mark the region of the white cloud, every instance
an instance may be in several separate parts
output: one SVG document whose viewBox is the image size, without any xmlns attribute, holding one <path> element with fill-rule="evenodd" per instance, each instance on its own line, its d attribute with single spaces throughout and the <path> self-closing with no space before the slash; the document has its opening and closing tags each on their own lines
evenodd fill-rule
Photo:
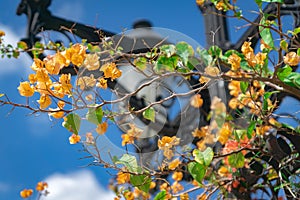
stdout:
<svg viewBox="0 0 300 200">
<path fill-rule="evenodd" d="M 85 199 L 92 200 L 113 200 L 115 196 L 111 191 L 105 188 L 98 183 L 94 175 L 90 171 L 86 170 L 79 171 L 67 174 L 54 174 L 44 180 L 48 183 L 49 187 L 48 189 L 50 193 L 44 200 L 81 200 Z"/>
<path fill-rule="evenodd" d="M 1 59 L 0 66 L 0 76 L 2 76 L 10 74 L 14 74 L 16 73 L 23 74 L 29 71 L 29 66 L 32 64 L 32 60 L 29 56 L 25 54 L 21 54 L 21 55 L 18 59 L 12 58 L 8 59 L 8 58 Z M 21 39 L 16 32 L 12 30 L 9 26 L 6 26 L 2 24 L 0 24 L 1 30 L 3 30 L 6 34 L 4 37 L 4 43 L 6 44 L 10 44 L 14 46 L 16 46 L 17 42 Z"/>
</svg>

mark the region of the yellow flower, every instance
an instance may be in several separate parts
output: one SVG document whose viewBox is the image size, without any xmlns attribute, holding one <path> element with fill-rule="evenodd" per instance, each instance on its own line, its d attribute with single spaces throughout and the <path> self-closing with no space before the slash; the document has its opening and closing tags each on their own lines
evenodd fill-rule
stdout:
<svg viewBox="0 0 300 200">
<path fill-rule="evenodd" d="M 63 64 L 60 60 L 58 63 L 57 59 L 58 55 L 56 54 L 54 55 L 48 55 L 45 59 L 44 57 L 43 61 L 45 65 L 45 67 L 49 74 L 53 74 L 55 75 L 59 74 L 60 70 L 64 67 L 64 62 Z"/>
<path fill-rule="evenodd" d="M 171 188 L 173 192 L 174 193 L 178 193 L 178 192 L 183 190 L 185 188 L 177 181 L 176 181 L 172 184 Z"/>
<path fill-rule="evenodd" d="M 224 145 L 228 140 L 230 136 L 232 133 L 232 129 L 229 123 L 224 123 L 222 127 L 219 131 L 219 135 L 218 140 L 220 143 Z"/>
<path fill-rule="evenodd" d="M 217 10 L 224 10 L 225 6 L 224 2 L 221 1 L 217 3 L 216 6 Z"/>
<path fill-rule="evenodd" d="M 180 195 L 180 200 L 189 200 L 189 196 L 188 193 L 185 193 Z"/>
<path fill-rule="evenodd" d="M 267 54 L 265 53 L 263 53 L 259 52 L 259 53 L 255 55 L 255 58 L 256 64 L 263 65 L 264 65 L 265 59 L 267 58 Z"/>
<path fill-rule="evenodd" d="M 20 192 L 20 196 L 23 198 L 27 198 L 31 196 L 33 194 L 33 190 L 31 189 L 25 189 Z"/>
<path fill-rule="evenodd" d="M 231 70 L 235 71 L 239 69 L 240 67 L 241 58 L 236 54 L 231 54 L 233 55 L 230 55 L 228 59 L 228 63 L 232 64 L 231 65 Z"/>
<path fill-rule="evenodd" d="M 30 87 L 30 83 L 27 81 L 23 82 L 20 82 L 20 84 L 18 88 L 20 95 L 23 96 L 28 97 L 33 96 L 34 92 L 34 89 L 31 85 Z"/>
<path fill-rule="evenodd" d="M 69 138 L 70 145 L 71 144 L 78 144 L 76 143 L 80 142 L 81 138 L 80 135 L 74 134 L 72 134 Z"/>
<path fill-rule="evenodd" d="M 29 82 L 32 84 L 36 83 L 37 81 L 36 75 L 34 74 L 29 74 L 28 77 Z"/>
<path fill-rule="evenodd" d="M 125 146 L 127 144 L 133 144 L 135 139 L 140 136 L 141 133 L 142 135 L 143 130 L 142 130 L 138 128 L 134 126 L 136 125 L 130 124 L 129 123 L 130 129 L 125 133 L 127 134 L 122 134 L 122 146 Z"/>
<path fill-rule="evenodd" d="M 100 68 L 100 71 L 103 71 L 105 79 L 106 78 L 111 78 L 109 79 L 113 80 L 120 77 L 122 74 L 122 72 L 117 68 L 115 63 L 108 63 L 104 65 Z"/>
<path fill-rule="evenodd" d="M 46 189 L 47 187 L 48 189 L 48 184 L 45 182 L 38 182 L 37 186 L 36 187 L 37 192 L 38 191 L 42 191 Z"/>
<path fill-rule="evenodd" d="M 172 178 L 176 181 L 181 181 L 183 177 L 183 173 L 181 172 L 174 172 L 172 176 Z"/>
<path fill-rule="evenodd" d="M 40 109 L 44 109 L 48 107 L 50 105 L 51 105 L 52 102 L 50 97 L 48 96 L 50 95 L 41 95 L 39 100 L 36 101 L 40 104 Z"/>
<path fill-rule="evenodd" d="M 74 65 L 78 66 L 82 65 L 83 62 L 85 58 L 86 54 L 86 48 L 82 45 L 77 43 L 77 44 L 72 45 L 71 48 L 67 49 L 63 54 L 67 60 L 67 65 L 68 63 L 68 62 L 72 62 Z"/>
<path fill-rule="evenodd" d="M 98 81 L 96 85 L 98 87 L 103 88 L 101 89 L 106 89 L 107 87 L 107 80 L 102 77 L 96 80 L 98 80 Z"/>
<path fill-rule="evenodd" d="M 203 99 L 202 99 L 200 94 L 195 94 L 190 100 L 190 105 L 196 108 L 200 108 L 203 104 Z"/>
<path fill-rule="evenodd" d="M 108 123 L 106 122 L 104 122 L 100 124 L 99 123 L 96 129 L 96 132 L 101 135 L 105 133 L 106 132 L 108 127 Z"/>
<path fill-rule="evenodd" d="M 208 126 L 203 126 L 205 127 L 201 127 L 200 131 L 197 127 L 192 133 L 193 137 L 197 137 L 200 138 L 205 137 L 208 132 Z"/>
<path fill-rule="evenodd" d="M 119 171 L 117 175 L 117 178 L 116 179 L 118 184 L 122 184 L 126 183 L 130 181 L 130 174 L 128 173 L 124 173 Z"/>
<path fill-rule="evenodd" d="M 51 89 L 52 85 L 51 80 L 50 81 L 46 83 L 44 82 L 37 82 L 36 86 L 35 87 L 37 92 L 39 92 L 42 96 L 42 94 L 46 94 L 44 95 L 49 94 L 47 95 L 51 94 Z"/>
<path fill-rule="evenodd" d="M 67 94 L 71 94 L 72 87 L 71 80 L 71 74 L 62 74 L 59 79 L 59 81 L 61 84 L 61 88 L 63 93 L 69 95 Z"/>
<path fill-rule="evenodd" d="M 50 108 L 49 110 L 53 112 L 48 113 L 48 115 L 57 119 L 63 118 L 65 114 L 65 112 L 63 111 L 59 111 L 62 109 L 58 108 L 54 109 Z"/>
<path fill-rule="evenodd" d="M 39 60 L 41 59 L 35 58 L 34 57 L 34 61 L 32 66 L 31 67 L 32 70 L 37 71 L 39 69 L 40 69 L 44 68 L 44 64 L 43 61 Z"/>
<path fill-rule="evenodd" d="M 133 192 L 127 191 L 125 191 L 124 194 L 125 199 L 128 200 L 134 200 L 134 196 Z"/>
<path fill-rule="evenodd" d="M 99 57 L 96 53 L 91 53 L 93 54 L 88 54 L 85 59 L 83 65 L 89 70 L 95 70 L 99 69 L 100 66 Z"/>
<path fill-rule="evenodd" d="M 0 31 L 0 37 L 1 37 L 5 36 L 5 32 L 1 30 Z"/>
<path fill-rule="evenodd" d="M 171 162 L 169 163 L 168 168 L 171 170 L 173 170 L 177 168 L 181 162 L 180 161 L 177 157 L 176 159 L 175 159 Z"/>
<path fill-rule="evenodd" d="M 226 106 L 221 100 L 221 99 L 215 96 L 214 96 L 210 107 L 214 112 L 217 115 L 221 114 L 226 112 Z"/>
<path fill-rule="evenodd" d="M 205 74 L 211 76 L 215 76 L 219 75 L 220 71 L 218 67 L 214 66 L 207 66 L 204 71 Z M 201 82 L 199 83 L 203 83 L 202 84 L 207 82 L 211 79 L 207 77 L 204 76 L 206 75 L 202 76 L 201 76 L 199 81 Z"/>
<path fill-rule="evenodd" d="M 299 64 L 300 60 L 300 56 L 298 56 L 296 52 L 289 52 L 288 55 L 287 53 L 285 57 L 284 55 L 284 63 L 289 65 L 292 66 L 297 66 Z"/>
<path fill-rule="evenodd" d="M 50 76 L 49 78 L 48 71 L 44 68 L 40 68 L 42 69 L 37 69 L 36 74 L 36 78 L 38 82 L 42 82 L 46 83 L 50 81 Z"/>
<path fill-rule="evenodd" d="M 235 110 L 240 104 L 240 102 L 237 98 L 234 98 L 230 99 L 230 100 L 228 104 L 230 108 Z"/>
<path fill-rule="evenodd" d="M 80 87 L 81 90 L 84 90 L 88 88 L 94 87 L 96 84 L 96 79 L 95 79 L 93 74 L 89 75 L 91 76 L 83 76 L 78 78 L 76 84 L 76 85 Z"/>
<path fill-rule="evenodd" d="M 176 136 L 171 137 L 167 136 L 163 136 L 161 140 L 159 138 L 158 142 L 158 146 L 160 149 L 167 148 L 172 148 L 174 146 L 179 144 L 179 140 L 181 139 L 177 138 L 176 137 Z"/>
<path fill-rule="evenodd" d="M 248 63 L 251 67 L 254 67 L 256 63 L 256 61 L 254 51 L 252 47 L 251 46 L 251 42 L 244 42 L 242 46 L 241 50 L 245 57 Z"/>
<path fill-rule="evenodd" d="M 202 6 L 204 4 L 205 0 L 196 0 L 196 4 L 200 6 Z"/>
<path fill-rule="evenodd" d="M 238 97 L 241 92 L 240 86 L 240 82 L 238 81 L 234 81 L 234 80 L 229 83 L 228 88 L 230 91 L 230 95 L 235 96 L 233 97 Z"/>
<path fill-rule="evenodd" d="M 218 174 L 222 177 L 227 177 L 230 173 L 227 167 L 223 166 L 221 166 L 218 171 Z"/>
</svg>

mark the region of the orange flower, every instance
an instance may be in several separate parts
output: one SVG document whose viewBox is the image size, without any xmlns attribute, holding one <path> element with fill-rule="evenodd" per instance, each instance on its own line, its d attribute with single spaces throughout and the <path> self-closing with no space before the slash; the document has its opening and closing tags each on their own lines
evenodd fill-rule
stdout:
<svg viewBox="0 0 300 200">
<path fill-rule="evenodd" d="M 164 155 L 167 159 L 171 159 L 173 157 L 174 153 L 172 149 L 175 146 L 179 144 L 179 140 L 181 139 L 177 138 L 176 137 L 176 136 L 171 137 L 167 136 L 165 136 L 160 140 L 159 138 L 158 143 L 158 148 L 162 150 Z"/>
<path fill-rule="evenodd" d="M 181 172 L 174 172 L 172 176 L 172 178 L 176 181 L 181 181 L 183 177 L 183 173 Z"/>
<path fill-rule="evenodd" d="M 251 42 L 244 42 L 244 44 L 242 46 L 241 50 L 245 57 L 249 65 L 253 67 L 255 66 L 256 62 L 254 51 L 252 47 L 251 46 Z"/>
<path fill-rule="evenodd" d="M 187 193 L 182 194 L 180 196 L 180 200 L 189 200 L 189 194 Z"/>
<path fill-rule="evenodd" d="M 32 84 L 36 83 L 37 82 L 36 75 L 34 74 L 29 74 L 28 77 L 29 82 Z"/>
<path fill-rule="evenodd" d="M 89 75 L 91 76 L 83 76 L 78 78 L 76 84 L 76 85 L 80 87 L 81 90 L 83 90 L 94 87 L 95 86 L 97 81 L 95 80 L 97 79 L 95 79 L 93 74 Z"/>
<path fill-rule="evenodd" d="M 221 166 L 218 171 L 218 174 L 222 177 L 228 177 L 230 174 L 231 176 L 231 174 L 228 169 L 227 167 L 223 166 Z"/>
<path fill-rule="evenodd" d="M 39 100 L 36 101 L 39 103 L 40 107 L 40 109 L 44 109 L 51 105 L 52 102 L 50 97 L 48 96 L 50 95 L 41 95 Z"/>
<path fill-rule="evenodd" d="M 203 104 L 203 99 L 202 99 L 200 94 L 195 94 L 190 100 L 190 105 L 196 108 L 200 108 Z"/>
<path fill-rule="evenodd" d="M 174 193 L 178 193 L 178 192 L 183 190 L 185 188 L 177 181 L 176 181 L 172 184 L 171 188 L 173 192 Z"/>
<path fill-rule="evenodd" d="M 25 189 L 20 192 L 20 196 L 23 198 L 27 198 L 31 196 L 33 194 L 33 190 L 31 189 Z"/>
<path fill-rule="evenodd" d="M 0 31 L 0 37 L 1 37 L 5 36 L 5 32 L 1 30 Z"/>
<path fill-rule="evenodd" d="M 85 59 L 83 65 L 89 70 L 95 70 L 99 69 L 100 66 L 99 57 L 96 53 L 90 53 L 92 54 L 88 54 Z"/>
<path fill-rule="evenodd" d="M 232 64 L 231 65 L 231 70 L 235 71 L 239 69 L 240 67 L 241 58 L 236 54 L 231 54 L 233 55 L 230 55 L 228 59 L 228 63 Z"/>
<path fill-rule="evenodd" d="M 125 146 L 127 144 L 133 144 L 135 139 L 140 136 L 141 133 L 142 135 L 143 130 L 140 129 L 134 126 L 136 125 L 132 124 L 129 124 L 130 128 L 126 133 L 121 135 L 122 139 L 122 146 Z"/>
<path fill-rule="evenodd" d="M 118 172 L 117 177 L 116 179 L 118 184 L 122 184 L 126 183 L 130 181 L 130 174 L 128 173 Z"/>
<path fill-rule="evenodd" d="M 171 162 L 169 163 L 168 167 L 171 171 L 172 170 L 176 169 L 179 165 L 181 163 L 179 159 L 177 159 L 179 158 L 175 159 Z"/>
<path fill-rule="evenodd" d="M 267 54 L 266 53 L 262 53 L 260 52 L 255 55 L 255 59 L 256 63 L 260 65 L 264 65 L 264 63 L 267 57 Z"/>
<path fill-rule="evenodd" d="M 86 54 L 86 48 L 82 45 L 77 43 L 77 44 L 72 45 L 71 48 L 67 49 L 63 54 L 67 60 L 67 65 L 69 65 L 68 61 L 69 62 L 73 62 L 72 63 L 77 66 L 83 65 L 82 64 L 85 58 Z"/>
<path fill-rule="evenodd" d="M 104 122 L 100 124 L 99 123 L 96 129 L 96 132 L 101 135 L 105 133 L 106 132 L 108 127 L 108 123 L 106 122 Z"/>
<path fill-rule="evenodd" d="M 38 82 L 41 82 L 46 83 L 50 81 L 50 76 L 49 78 L 48 71 L 44 68 L 40 68 L 42 69 L 37 69 L 36 74 L 36 78 Z"/>
<path fill-rule="evenodd" d="M 60 54 L 56 54 L 54 55 L 48 55 L 45 59 L 44 57 L 43 61 L 45 65 L 45 67 L 49 74 L 53 74 L 55 75 L 59 74 L 60 70 L 64 67 L 64 63 L 60 62 L 57 61 L 59 55 L 62 55 Z"/>
<path fill-rule="evenodd" d="M 59 107 L 54 109 L 50 108 L 49 109 L 50 111 L 54 111 L 49 113 L 48 114 L 48 115 L 57 119 L 63 118 L 65 114 L 65 112 L 63 111 L 59 111 L 63 108 L 59 108 Z"/>
<path fill-rule="evenodd" d="M 67 95 L 71 94 L 72 87 L 71 80 L 71 74 L 62 74 L 59 79 L 60 85 L 60 87 L 58 88 L 60 88 L 62 93 Z"/>
<path fill-rule="evenodd" d="M 23 96 L 28 97 L 33 96 L 34 92 L 34 89 L 31 85 L 30 87 L 30 83 L 27 81 L 23 82 L 21 82 L 18 88 L 20 95 Z"/>
<path fill-rule="evenodd" d="M 101 89 L 106 89 L 107 87 L 107 80 L 102 77 L 96 80 L 98 80 L 98 81 L 96 85 L 98 87 L 103 88 Z"/>
<path fill-rule="evenodd" d="M 193 137 L 197 137 L 200 138 L 205 137 L 208 132 L 208 128 L 210 127 L 207 126 L 203 126 L 205 127 L 201 127 L 200 131 L 197 127 L 192 133 Z"/>
<path fill-rule="evenodd" d="M 206 200 L 207 198 L 206 199 L 207 195 L 204 193 L 202 194 L 198 196 L 197 195 L 197 200 Z"/>
<path fill-rule="evenodd" d="M 108 63 L 104 65 L 100 68 L 100 71 L 103 71 L 104 75 L 105 78 L 109 78 L 113 81 L 114 79 L 119 78 L 122 74 L 122 72 L 117 68 L 115 63 Z"/>
<path fill-rule="evenodd" d="M 125 191 L 124 194 L 125 199 L 128 200 L 134 200 L 134 196 L 133 192 L 127 191 Z"/>
<path fill-rule="evenodd" d="M 230 91 L 230 95 L 235 96 L 233 97 L 238 97 L 241 92 L 240 86 L 240 82 L 238 81 L 234 81 L 234 80 L 229 83 L 228 88 Z"/>
<path fill-rule="evenodd" d="M 204 73 L 210 76 L 215 76 L 219 75 L 220 71 L 218 67 L 214 66 L 207 66 L 204 71 Z M 203 76 L 201 76 L 199 81 L 201 82 L 199 83 L 203 83 L 202 84 L 207 82 L 211 79 L 210 78 Z"/>
<path fill-rule="evenodd" d="M 34 61 L 31 67 L 32 70 L 37 71 L 39 69 L 40 69 L 44 68 L 44 64 L 43 61 L 39 60 L 41 59 L 35 58 L 34 57 Z"/>
<path fill-rule="evenodd" d="M 48 184 L 45 182 L 38 182 L 37 186 L 36 187 L 37 192 L 38 191 L 42 191 L 46 189 L 47 187 L 48 189 Z"/>
<path fill-rule="evenodd" d="M 196 0 L 196 4 L 200 6 L 202 6 L 204 4 L 205 0 Z"/>
<path fill-rule="evenodd" d="M 295 66 L 299 64 L 300 60 L 300 56 L 298 56 L 296 52 L 290 52 L 285 56 L 284 57 L 284 63 L 289 65 L 291 66 Z"/>
<path fill-rule="evenodd" d="M 76 143 L 80 142 L 81 138 L 80 135 L 72 134 L 69 138 L 69 139 L 70 144 L 78 144 Z"/>
</svg>

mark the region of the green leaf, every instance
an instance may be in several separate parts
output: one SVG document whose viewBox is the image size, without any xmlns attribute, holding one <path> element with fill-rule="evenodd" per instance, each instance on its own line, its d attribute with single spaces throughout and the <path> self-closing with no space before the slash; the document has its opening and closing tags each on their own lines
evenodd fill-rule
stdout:
<svg viewBox="0 0 300 200">
<path fill-rule="evenodd" d="M 258 8 L 262 8 L 262 0 L 255 0 L 256 4 L 260 7 Z"/>
<path fill-rule="evenodd" d="M 285 65 L 283 68 L 279 68 L 277 73 L 277 77 L 281 80 L 284 80 L 293 70 L 289 65 Z"/>
<path fill-rule="evenodd" d="M 217 57 L 221 57 L 222 55 L 222 51 L 220 47 L 213 45 L 215 46 L 211 46 L 208 51 L 210 55 Z"/>
<path fill-rule="evenodd" d="M 228 161 L 230 165 L 231 166 L 237 168 L 241 168 L 245 165 L 244 164 L 245 159 L 243 154 L 241 153 L 243 152 L 241 152 L 233 154 L 228 157 Z"/>
<path fill-rule="evenodd" d="M 266 18 L 267 20 L 268 14 L 264 14 L 264 15 L 261 20 L 259 24 L 263 26 L 259 26 L 259 29 L 260 35 L 265 43 L 272 48 L 274 48 L 274 43 L 271 31 L 270 32 L 270 28 L 262 27 L 265 26 L 269 26 L 269 23 L 268 25 Z"/>
<path fill-rule="evenodd" d="M 19 49 L 26 50 L 28 48 L 27 44 L 23 41 L 19 41 L 17 44 L 17 46 Z"/>
<path fill-rule="evenodd" d="M 203 165 L 199 163 L 195 162 L 190 162 L 188 165 L 188 170 L 191 175 L 194 179 L 195 180 L 199 183 L 201 183 L 206 173 L 206 167 Z"/>
<path fill-rule="evenodd" d="M 128 154 L 124 154 L 119 160 L 114 163 L 117 164 L 122 164 L 131 172 L 141 172 L 141 168 L 138 166 L 137 162 L 136 157 Z"/>
<path fill-rule="evenodd" d="M 247 129 L 247 136 L 250 140 L 252 137 L 252 133 L 254 130 L 256 126 L 257 121 L 256 123 L 256 121 L 251 121 L 250 124 Z"/>
<path fill-rule="evenodd" d="M 280 46 L 284 51 L 288 52 L 288 44 L 285 40 L 281 40 L 280 42 Z"/>
<path fill-rule="evenodd" d="M 79 115 L 75 113 L 70 113 L 72 114 L 68 114 L 65 119 L 63 123 L 62 122 L 62 126 L 68 130 L 69 131 L 77 135 L 79 131 L 81 122 L 81 119 Z"/>
<path fill-rule="evenodd" d="M 134 60 L 134 65 L 139 69 L 142 71 L 146 69 L 147 67 L 147 59 L 144 57 L 139 57 Z"/>
<path fill-rule="evenodd" d="M 284 0 L 260 0 L 263 2 L 276 3 L 274 2 L 280 3 L 284 3 Z"/>
<path fill-rule="evenodd" d="M 146 119 L 151 120 L 149 121 L 155 122 L 155 112 L 154 108 L 151 107 L 147 109 L 143 112 L 143 117 Z"/>
<path fill-rule="evenodd" d="M 263 98 L 263 110 L 262 110 L 264 114 L 267 112 L 269 107 L 268 106 L 268 100 L 271 96 L 271 95 L 280 92 L 278 91 L 274 91 L 270 92 L 265 92 Z"/>
<path fill-rule="evenodd" d="M 193 153 L 193 157 L 194 156 L 196 161 L 200 164 L 204 165 L 205 166 L 209 166 L 213 158 L 214 154 L 214 153 L 211 147 L 207 147 L 209 148 L 206 148 L 203 152 L 197 149 L 194 149 Z"/>
<path fill-rule="evenodd" d="M 248 88 L 249 83 L 244 81 L 241 81 L 240 83 L 240 87 L 243 94 L 245 94 Z"/>
<path fill-rule="evenodd" d="M 154 200 L 165 200 L 166 196 L 166 192 L 167 191 L 163 190 L 157 194 L 154 198 Z"/>
<path fill-rule="evenodd" d="M 86 115 L 86 118 L 88 121 L 97 125 L 102 123 L 103 113 L 102 107 L 99 107 L 95 108 L 89 108 L 89 109 Z"/>
<path fill-rule="evenodd" d="M 145 192 L 148 193 L 150 186 L 151 180 L 148 176 L 144 175 L 130 175 L 130 181 L 132 185 Z"/>
<path fill-rule="evenodd" d="M 185 42 L 180 42 L 176 44 L 176 54 L 179 55 L 182 60 L 184 64 L 184 65 L 188 65 L 187 64 L 189 57 L 194 55 L 194 50 L 192 46 Z"/>
<path fill-rule="evenodd" d="M 174 55 L 174 56 L 169 57 L 169 59 L 167 56 L 161 55 L 163 56 L 159 56 L 157 60 L 156 65 L 154 67 L 155 70 L 159 72 L 169 71 L 172 72 L 174 71 L 178 63 L 179 59 L 179 57 Z"/>
<path fill-rule="evenodd" d="M 163 45 L 159 47 L 160 51 L 165 54 L 166 54 L 167 57 L 170 57 L 176 53 L 176 49 L 175 45 L 171 44 L 167 45 Z"/>
<path fill-rule="evenodd" d="M 210 55 L 206 49 L 201 49 L 203 50 L 199 50 L 199 54 L 201 59 L 204 63 L 205 66 L 207 66 L 211 64 L 213 60 L 212 56 Z"/>
</svg>

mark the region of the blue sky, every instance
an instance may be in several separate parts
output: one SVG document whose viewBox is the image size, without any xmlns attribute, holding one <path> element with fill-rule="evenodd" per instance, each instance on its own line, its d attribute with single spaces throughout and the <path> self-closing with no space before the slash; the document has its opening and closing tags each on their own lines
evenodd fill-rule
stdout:
<svg viewBox="0 0 300 200">
<path fill-rule="evenodd" d="M 81 153 L 81 146 L 68 144 L 69 132 L 61 127 L 61 121 L 50 121 L 48 117 L 43 115 L 36 116 L 28 115 L 29 111 L 22 109 L 14 109 L 12 112 L 11 107 L 0 107 L 0 163 L 0 199 L 19 199 L 19 191 L 26 187 L 33 188 L 38 181 L 48 181 L 50 194 L 47 199 L 74 200 L 86 199 L 95 200 L 107 198 L 112 200 L 112 195 L 107 189 L 107 184 L 111 175 L 104 169 L 97 167 L 85 167 L 92 160 L 85 159 L 81 160 L 86 154 Z M 133 22 L 139 19 L 148 19 L 157 27 L 172 29 L 187 35 L 205 47 L 203 19 L 196 5 L 194 0 L 177 1 L 163 0 L 142 1 L 138 0 L 125 1 L 119 0 L 90 0 L 86 1 L 80 0 L 53 0 L 49 10 L 55 15 L 118 33 L 125 29 L 131 29 Z M 25 98 L 20 97 L 17 91 L 19 81 L 27 79 L 32 61 L 27 55 L 22 55 L 19 60 L 11 59 L 0 60 L 0 92 L 8 95 L 10 99 L 25 104 Z M 0 13 L 0 29 L 6 32 L 5 42 L 15 44 L 21 38 L 25 36 L 26 16 L 16 16 L 15 11 L 19 1 L 15 0 L 8 1 L 0 0 L 0 7 L 3 8 Z M 233 40 L 237 39 L 240 34 L 236 29 L 232 28 L 231 32 Z M 247 5 L 248 12 L 255 7 Z"/>
</svg>

